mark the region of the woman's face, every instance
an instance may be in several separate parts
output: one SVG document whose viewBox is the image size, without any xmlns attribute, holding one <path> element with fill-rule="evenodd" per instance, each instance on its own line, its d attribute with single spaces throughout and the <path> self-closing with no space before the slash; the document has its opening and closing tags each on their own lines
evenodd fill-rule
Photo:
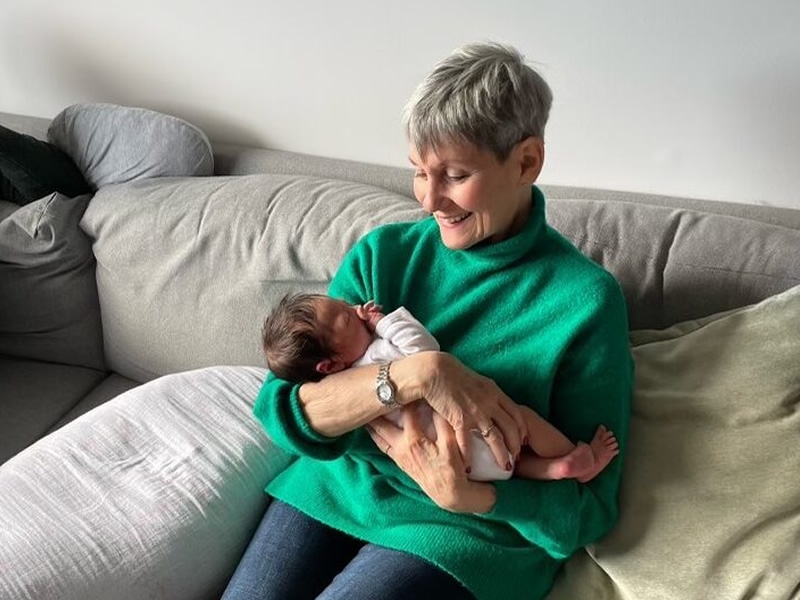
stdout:
<svg viewBox="0 0 800 600">
<path fill-rule="evenodd" d="M 438 224 L 443 243 L 450 249 L 465 249 L 482 242 L 494 243 L 511 237 L 522 228 L 530 211 L 531 195 L 530 186 L 539 174 L 543 149 L 540 140 L 529 138 L 517 146 L 503 163 L 493 154 L 468 143 L 443 145 L 421 155 L 411 143 L 409 158 L 415 169 L 413 192 L 425 211 L 433 215 Z M 532 147 L 539 153 L 534 159 L 538 164 L 534 174 L 530 168 Z"/>
</svg>

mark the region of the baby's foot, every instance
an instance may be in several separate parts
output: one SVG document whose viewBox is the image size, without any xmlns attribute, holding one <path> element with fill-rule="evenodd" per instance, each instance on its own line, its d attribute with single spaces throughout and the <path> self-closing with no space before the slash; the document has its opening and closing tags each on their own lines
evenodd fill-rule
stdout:
<svg viewBox="0 0 800 600">
<path fill-rule="evenodd" d="M 619 454 L 619 445 L 617 440 L 613 433 L 604 426 L 600 425 L 588 446 L 591 450 L 595 464 L 584 473 L 575 475 L 575 478 L 582 483 L 586 483 L 598 475 L 611 461 L 615 456 Z"/>
<path fill-rule="evenodd" d="M 548 477 L 554 479 L 568 479 L 577 478 L 590 472 L 594 467 L 596 461 L 594 453 L 590 445 L 583 442 L 579 442 L 572 451 L 562 457 L 551 459 L 548 468 Z"/>
</svg>

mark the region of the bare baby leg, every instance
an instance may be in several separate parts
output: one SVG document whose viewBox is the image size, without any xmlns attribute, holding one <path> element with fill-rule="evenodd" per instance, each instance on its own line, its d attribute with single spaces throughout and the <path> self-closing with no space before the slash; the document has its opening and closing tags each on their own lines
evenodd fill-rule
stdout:
<svg viewBox="0 0 800 600">
<path fill-rule="evenodd" d="M 527 478 L 543 480 L 552 480 L 573 478 L 582 483 L 588 482 L 599 474 L 619 452 L 619 446 L 614 434 L 601 424 L 589 444 L 580 441 L 576 446 L 551 424 L 530 409 L 524 407 L 529 443 L 532 452 L 523 452 L 516 463 L 515 474 Z"/>
</svg>

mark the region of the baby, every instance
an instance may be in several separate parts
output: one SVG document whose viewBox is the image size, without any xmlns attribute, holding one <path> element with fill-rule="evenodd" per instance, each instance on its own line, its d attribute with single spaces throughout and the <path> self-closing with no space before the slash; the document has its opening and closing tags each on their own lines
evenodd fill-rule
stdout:
<svg viewBox="0 0 800 600">
<path fill-rule="evenodd" d="M 286 295 L 263 325 L 263 346 L 269 369 L 279 378 L 299 383 L 321 380 L 326 375 L 354 366 L 387 362 L 422 351 L 439 349 L 439 343 L 403 306 L 385 316 L 373 301 L 360 305 L 351 305 L 343 301 L 316 294 Z M 512 469 L 517 475 L 533 479 L 548 480 L 572 478 L 586 483 L 600 473 L 619 452 L 616 437 L 603 426 L 599 426 L 591 442 L 574 444 L 548 422 L 527 406 L 521 405 L 526 426 L 528 443 L 532 452 L 523 452 Z M 469 479 L 479 481 L 508 479 L 513 473 L 499 466 L 479 431 L 474 430 L 475 442 L 471 446 Z M 401 410 L 417 410 L 427 435 L 435 439 L 430 407 L 424 402 L 417 402 L 384 415 L 399 425 Z"/>
</svg>

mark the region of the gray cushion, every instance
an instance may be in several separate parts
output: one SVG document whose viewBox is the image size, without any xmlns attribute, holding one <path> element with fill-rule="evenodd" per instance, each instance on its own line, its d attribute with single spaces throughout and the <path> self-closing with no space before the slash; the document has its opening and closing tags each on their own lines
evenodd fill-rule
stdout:
<svg viewBox="0 0 800 600">
<path fill-rule="evenodd" d="M 588 552 L 575 558 L 549 600 L 584 598 L 602 600 L 743 599 L 781 600 L 796 597 L 800 580 L 800 478 L 800 368 L 800 285 L 753 306 L 677 325 L 663 331 L 638 331 L 632 335 L 636 375 L 628 453 L 620 498 L 620 519 L 611 533 Z"/>
<path fill-rule="evenodd" d="M 129 391 L 71 422 L 0 466 L 0 598 L 35 600 L 218 600 L 268 501 L 263 491 L 267 482 L 290 462 L 288 455 L 273 446 L 252 414 L 252 405 L 265 375 L 265 369 L 224 367 L 171 375 Z"/>
<path fill-rule="evenodd" d="M 205 175 L 213 175 L 213 156 L 207 136 L 197 127 L 180 118 L 147 109 L 99 103 L 71 105 L 54 118 L 48 130 L 48 140 L 66 152 L 73 160 L 94 189 L 107 185 L 151 177 Z"/>
<path fill-rule="evenodd" d="M 569 238 L 586 254 L 610 270 L 622 284 L 628 302 L 631 328 L 661 328 L 684 320 L 697 318 L 759 301 L 800 283 L 800 231 L 771 224 L 723 215 L 620 202 L 606 202 L 586 200 L 555 200 L 548 203 L 548 218 L 551 224 Z"/>
<path fill-rule="evenodd" d="M 79 228 L 78 223 L 90 199 L 88 195 L 71 198 L 56 193 L 17 209 L 0 222 L 0 354 L 62 364 L 104 369 L 101 326 L 95 276 L 95 264 L 89 239 Z"/>
<path fill-rule="evenodd" d="M 264 365 L 259 334 L 265 316 L 283 294 L 300 290 L 324 292 L 346 251 L 359 237 L 382 222 L 416 219 L 423 216 L 415 200 L 375 187 L 340 181 L 299 176 L 255 175 L 238 177 L 191 178 L 149 180 L 101 188 L 85 213 L 82 226 L 94 240 L 106 355 L 110 368 L 126 377 L 141 381 L 166 373 L 217 364 Z"/>
</svg>

